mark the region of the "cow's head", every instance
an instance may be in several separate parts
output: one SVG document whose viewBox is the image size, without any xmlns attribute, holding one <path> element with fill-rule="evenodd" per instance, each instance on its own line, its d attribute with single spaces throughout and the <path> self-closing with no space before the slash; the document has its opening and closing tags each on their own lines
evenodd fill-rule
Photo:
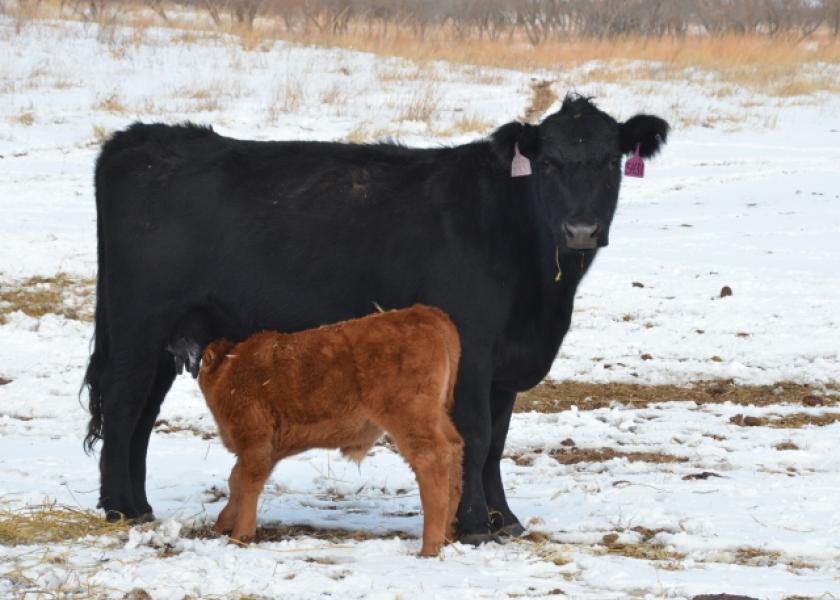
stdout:
<svg viewBox="0 0 840 600">
<path fill-rule="evenodd" d="M 539 125 L 509 123 L 496 130 L 491 137 L 492 148 L 509 169 L 516 148 L 531 162 L 531 177 L 536 198 L 538 215 L 550 228 L 557 248 L 561 251 L 591 250 L 608 244 L 609 228 L 617 205 L 621 176 L 621 157 L 634 152 L 638 146 L 641 157 L 646 158 L 655 155 L 666 140 L 670 126 L 663 119 L 648 115 L 637 115 L 622 124 L 597 108 L 588 98 L 570 95 L 566 97 L 560 110 L 544 119 Z"/>
</svg>

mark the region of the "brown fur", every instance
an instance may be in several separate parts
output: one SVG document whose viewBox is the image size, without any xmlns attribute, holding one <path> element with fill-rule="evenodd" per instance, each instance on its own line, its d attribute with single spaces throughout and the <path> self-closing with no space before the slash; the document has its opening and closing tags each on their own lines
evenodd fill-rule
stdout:
<svg viewBox="0 0 840 600">
<path fill-rule="evenodd" d="M 417 477 L 424 514 L 422 556 L 435 556 L 450 533 L 461 494 L 463 442 L 449 417 L 460 354 L 459 334 L 447 316 L 436 308 L 418 305 L 407 309 L 382 313 L 294 334 L 261 332 L 238 344 L 223 339 L 212 342 L 203 353 L 199 383 L 226 447 L 239 457 L 230 475 L 230 496 L 214 527 L 217 532 L 231 531 L 231 538 L 244 541 L 255 536 L 257 499 L 275 464 L 283 458 L 313 448 L 340 448 L 345 455 L 359 462 L 384 431 L 388 432 Z"/>
</svg>

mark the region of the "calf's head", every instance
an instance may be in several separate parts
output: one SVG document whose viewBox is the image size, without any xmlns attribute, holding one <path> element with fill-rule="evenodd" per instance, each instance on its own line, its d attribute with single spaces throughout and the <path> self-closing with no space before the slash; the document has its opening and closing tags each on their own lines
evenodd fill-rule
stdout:
<svg viewBox="0 0 840 600">
<path fill-rule="evenodd" d="M 566 97 L 559 111 L 547 117 L 538 125 L 508 123 L 492 133 L 491 144 L 496 154 L 509 168 L 517 151 L 530 161 L 532 189 L 535 196 L 537 216 L 550 228 L 556 248 L 562 251 L 592 250 L 608 244 L 609 228 L 617 205 L 621 176 L 621 158 L 638 150 L 644 159 L 654 155 L 666 141 L 670 126 L 661 118 L 648 115 L 637 115 L 622 123 L 597 108 L 588 98 L 570 95 Z"/>
</svg>

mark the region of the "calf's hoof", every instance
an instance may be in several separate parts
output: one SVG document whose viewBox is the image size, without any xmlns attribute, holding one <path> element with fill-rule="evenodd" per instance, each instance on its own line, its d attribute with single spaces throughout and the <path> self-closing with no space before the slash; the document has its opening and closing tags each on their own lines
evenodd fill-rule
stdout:
<svg viewBox="0 0 840 600">
<path fill-rule="evenodd" d="M 494 534 L 500 537 L 513 538 L 517 538 L 522 536 L 526 533 L 526 529 L 519 522 L 515 522 L 508 525 L 506 525 L 494 531 Z"/>
<path fill-rule="evenodd" d="M 229 543 L 242 546 L 250 544 L 255 538 L 256 532 L 248 533 L 238 533 L 234 531 L 229 537 Z"/>
<path fill-rule="evenodd" d="M 433 558 L 438 556 L 441 548 L 442 544 L 434 544 L 428 545 L 424 544 L 421 549 L 419 553 L 419 557 L 424 558 Z"/>
</svg>

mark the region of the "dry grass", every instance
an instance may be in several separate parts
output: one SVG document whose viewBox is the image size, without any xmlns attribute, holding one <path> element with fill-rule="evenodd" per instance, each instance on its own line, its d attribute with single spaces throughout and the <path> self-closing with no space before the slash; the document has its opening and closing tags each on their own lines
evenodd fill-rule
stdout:
<svg viewBox="0 0 840 600">
<path fill-rule="evenodd" d="M 526 109 L 523 118 L 526 122 L 533 123 L 538 123 L 541 119 L 547 110 L 557 99 L 557 95 L 552 89 L 552 82 L 547 80 L 534 80 L 531 85 L 532 96 L 529 105 Z"/>
<path fill-rule="evenodd" d="M 303 105 L 306 99 L 304 88 L 299 75 L 288 72 L 283 82 L 276 87 L 273 93 L 269 104 L 266 109 L 266 114 L 269 122 L 276 122 L 285 115 L 297 111 Z"/>
<path fill-rule="evenodd" d="M 404 105 L 401 113 L 398 118 L 402 121 L 416 121 L 431 124 L 433 118 L 437 113 L 439 107 L 440 101 L 437 90 L 434 85 L 424 85 L 416 90 Z"/>
<path fill-rule="evenodd" d="M 378 142 L 390 138 L 398 138 L 400 134 L 400 129 L 392 130 L 374 127 L 370 122 L 361 122 L 354 127 L 349 133 L 344 136 L 343 140 L 348 143 L 359 144 Z"/>
<path fill-rule="evenodd" d="M 558 382 L 546 381 L 531 390 L 518 394 L 515 412 L 537 411 L 547 413 L 562 412 L 576 405 L 581 411 L 608 407 L 614 402 L 637 407 L 644 407 L 654 403 L 673 401 L 690 401 L 699 404 L 730 402 L 734 404 L 762 406 L 786 403 L 794 404 L 832 406 L 840 405 L 840 396 L 822 396 L 814 387 L 790 382 L 781 382 L 770 385 L 736 385 L 732 381 L 696 381 L 688 387 L 669 385 L 650 386 L 620 383 L 602 384 L 568 381 Z M 840 392 L 840 385 L 833 383 L 826 387 L 833 392 Z"/>
<path fill-rule="evenodd" d="M 162 419 L 155 422 L 154 429 L 155 433 L 170 434 L 181 432 L 188 432 L 199 437 L 204 440 L 209 440 L 217 437 L 215 430 L 205 430 L 193 424 L 184 424 L 178 421 L 172 422 Z"/>
<path fill-rule="evenodd" d="M 0 512 L 0 544 L 8 545 L 31 544 L 41 544 L 78 539 L 88 536 L 98 536 L 125 533 L 130 526 L 124 522 L 109 522 L 99 515 L 71 507 L 46 502 L 40 505 L 27 507 L 17 510 L 7 510 Z"/>
<path fill-rule="evenodd" d="M 484 135 L 489 133 L 496 124 L 472 114 L 463 114 L 449 127 L 434 130 L 434 135 L 440 137 L 447 137 L 470 134 Z"/>
<path fill-rule="evenodd" d="M 5 316 L 18 310 L 31 317 L 41 317 L 47 314 L 55 314 L 71 320 L 91 321 L 93 317 L 93 298 L 95 291 L 95 279 L 73 277 L 64 272 L 49 277 L 37 276 L 28 278 L 19 282 L 5 282 L 0 285 L 0 323 L 5 321 Z"/>
<path fill-rule="evenodd" d="M 840 39 L 819 33 L 804 40 L 797 34 L 772 36 L 757 35 L 695 35 L 680 37 L 625 36 L 601 39 L 572 36 L 532 46 L 521 31 L 500 41 L 459 36 L 450 24 L 426 28 L 423 38 L 416 37 L 410 25 L 392 25 L 385 33 L 361 20 L 353 22 L 345 34 L 333 34 L 331 30 L 287 31 L 281 19 L 267 15 L 259 18 L 252 30 L 224 24 L 217 28 L 200 9 L 191 15 L 183 9 L 170 11 L 169 20 L 165 23 L 140 3 L 123 2 L 118 12 L 100 20 L 112 54 L 124 54 L 130 45 L 148 41 L 144 31 L 150 26 L 167 26 L 180 29 L 180 41 L 191 43 L 225 35 L 250 51 L 269 51 L 276 40 L 345 48 L 408 59 L 421 66 L 440 59 L 481 69 L 507 68 L 528 72 L 539 70 L 561 73 L 591 61 L 603 63 L 587 74 L 565 83 L 576 85 L 593 82 L 686 80 L 699 71 L 713 73 L 722 84 L 744 87 L 778 97 L 800 96 L 840 90 L 840 84 L 832 71 L 819 75 L 822 65 L 840 65 Z M 37 18 L 58 18 L 58 0 L 41 0 L 38 4 L 28 1 L 21 4 L 29 8 L 20 15 L 21 23 Z M 379 72 L 380 81 L 426 79 L 420 66 L 415 72 L 392 69 Z M 133 32 L 115 41 L 115 24 L 133 27 Z M 709 81 L 700 76 L 697 84 L 707 88 Z M 637 65 L 631 61 L 647 61 L 657 64 Z M 63 18 L 84 19 L 82 15 L 67 15 Z"/>
<path fill-rule="evenodd" d="M 93 106 L 94 110 L 119 114 L 125 114 L 128 110 L 126 106 L 119 97 L 117 93 L 113 93 L 108 96 L 100 98 Z"/>
<path fill-rule="evenodd" d="M 345 541 L 361 541 L 375 539 L 390 539 L 396 537 L 400 539 L 415 539 L 410 535 L 400 530 L 376 531 L 316 527 L 309 525 L 287 525 L 279 523 L 268 523 L 258 526 L 255 539 L 256 543 L 265 542 L 281 541 L 303 536 L 310 537 L 334 543 L 339 543 Z M 212 525 L 208 523 L 195 527 L 183 529 L 181 535 L 193 539 L 197 538 L 202 539 L 219 537 L 212 529 Z"/>
<path fill-rule="evenodd" d="M 560 448 L 549 451 L 549 455 L 560 463 L 566 465 L 577 464 L 583 462 L 602 462 L 614 459 L 623 458 L 630 462 L 665 463 L 680 463 L 687 462 L 688 458 L 657 452 L 639 452 L 635 451 L 625 452 L 606 447 L 602 448 L 586 448 L 570 447 L 568 448 Z"/>
<path fill-rule="evenodd" d="M 804 413 L 796 413 L 785 415 L 777 415 L 773 414 L 761 417 L 745 416 L 741 414 L 736 415 L 730 418 L 730 422 L 736 425 L 747 427 L 756 426 L 764 426 L 774 428 L 801 428 L 811 426 L 826 426 L 840 421 L 840 413 L 826 413 L 818 415 L 812 415 Z M 779 448 L 777 445 L 777 449 L 796 449 L 796 447 L 792 448 Z"/>
<path fill-rule="evenodd" d="M 30 110 L 26 110 L 16 115 L 11 116 L 8 119 L 10 123 L 15 125 L 30 126 L 34 124 L 36 119 L 34 112 Z"/>
</svg>

